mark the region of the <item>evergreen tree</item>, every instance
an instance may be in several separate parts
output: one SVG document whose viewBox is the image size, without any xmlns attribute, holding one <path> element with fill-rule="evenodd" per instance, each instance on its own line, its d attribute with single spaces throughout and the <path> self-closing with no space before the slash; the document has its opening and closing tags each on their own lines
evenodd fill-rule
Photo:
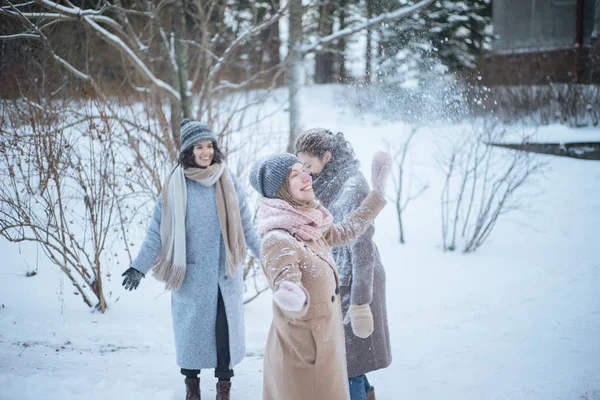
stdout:
<svg viewBox="0 0 600 400">
<path fill-rule="evenodd" d="M 475 68 L 477 57 L 488 49 L 492 38 L 491 23 L 491 0 L 463 0 L 457 1 L 446 0 L 435 2 L 426 9 L 410 18 L 401 20 L 394 24 L 382 25 L 379 31 L 379 44 L 378 53 L 379 75 L 402 80 L 420 77 L 425 80 L 429 73 L 450 72 L 457 72 Z M 379 11 L 392 11 L 400 7 L 416 3 L 414 0 L 403 2 L 388 0 L 376 0 Z"/>
</svg>

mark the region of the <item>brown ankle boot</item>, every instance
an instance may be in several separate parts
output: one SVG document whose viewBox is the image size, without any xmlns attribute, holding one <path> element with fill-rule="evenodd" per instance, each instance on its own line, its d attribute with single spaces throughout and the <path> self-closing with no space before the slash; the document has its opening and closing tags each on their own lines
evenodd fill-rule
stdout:
<svg viewBox="0 0 600 400">
<path fill-rule="evenodd" d="M 370 390 L 366 395 L 366 400 L 375 400 L 375 393 L 374 388 L 372 385 Z"/>
<path fill-rule="evenodd" d="M 230 394 L 231 382 L 229 381 L 218 381 L 216 387 L 217 389 L 216 400 L 230 400 Z"/>
<path fill-rule="evenodd" d="M 186 400 L 201 400 L 200 390 L 199 379 L 187 379 L 186 377 L 185 381 L 186 389 Z"/>
</svg>

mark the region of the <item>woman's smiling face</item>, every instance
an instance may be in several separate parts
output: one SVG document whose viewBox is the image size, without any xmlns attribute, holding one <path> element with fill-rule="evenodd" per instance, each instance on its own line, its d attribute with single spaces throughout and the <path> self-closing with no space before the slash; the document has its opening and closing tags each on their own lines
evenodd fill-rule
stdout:
<svg viewBox="0 0 600 400">
<path fill-rule="evenodd" d="M 214 155 L 214 151 L 213 142 L 210 140 L 205 140 L 199 142 L 195 144 L 193 149 L 194 159 L 195 163 L 201 168 L 205 168 L 211 165 Z"/>
<path fill-rule="evenodd" d="M 288 179 L 290 194 L 297 200 L 301 202 L 309 202 L 314 200 L 315 196 L 312 187 L 312 178 L 309 173 L 305 172 L 302 163 L 296 163 L 291 169 L 288 175 Z"/>
</svg>

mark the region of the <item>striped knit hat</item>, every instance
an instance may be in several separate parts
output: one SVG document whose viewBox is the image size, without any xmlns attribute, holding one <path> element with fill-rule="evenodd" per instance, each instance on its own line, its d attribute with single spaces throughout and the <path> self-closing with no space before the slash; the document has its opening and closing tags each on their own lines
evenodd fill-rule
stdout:
<svg viewBox="0 0 600 400">
<path fill-rule="evenodd" d="M 217 137 L 208 126 L 207 124 L 197 121 L 192 121 L 186 118 L 181 121 L 180 139 L 181 137 L 181 153 L 192 147 L 201 140 L 211 140 L 215 145 L 217 142 Z"/>
</svg>

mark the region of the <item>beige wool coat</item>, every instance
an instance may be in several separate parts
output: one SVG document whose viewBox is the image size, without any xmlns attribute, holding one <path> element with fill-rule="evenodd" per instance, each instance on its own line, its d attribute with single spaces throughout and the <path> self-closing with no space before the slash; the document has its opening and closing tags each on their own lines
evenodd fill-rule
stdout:
<svg viewBox="0 0 600 400">
<path fill-rule="evenodd" d="M 281 282 L 288 281 L 301 285 L 307 296 L 307 301 L 302 310 L 298 312 L 285 311 L 273 303 L 273 320 L 269 332 L 265 351 L 263 393 L 263 400 L 349 400 L 349 394 L 342 311 L 340 301 L 340 282 L 330 247 L 342 245 L 356 238 L 369 226 L 387 202 L 372 192 L 345 221 L 332 225 L 319 240 L 304 241 L 284 230 L 275 229 L 264 235 L 261 248 L 261 265 L 273 292 L 277 290 Z"/>
</svg>

